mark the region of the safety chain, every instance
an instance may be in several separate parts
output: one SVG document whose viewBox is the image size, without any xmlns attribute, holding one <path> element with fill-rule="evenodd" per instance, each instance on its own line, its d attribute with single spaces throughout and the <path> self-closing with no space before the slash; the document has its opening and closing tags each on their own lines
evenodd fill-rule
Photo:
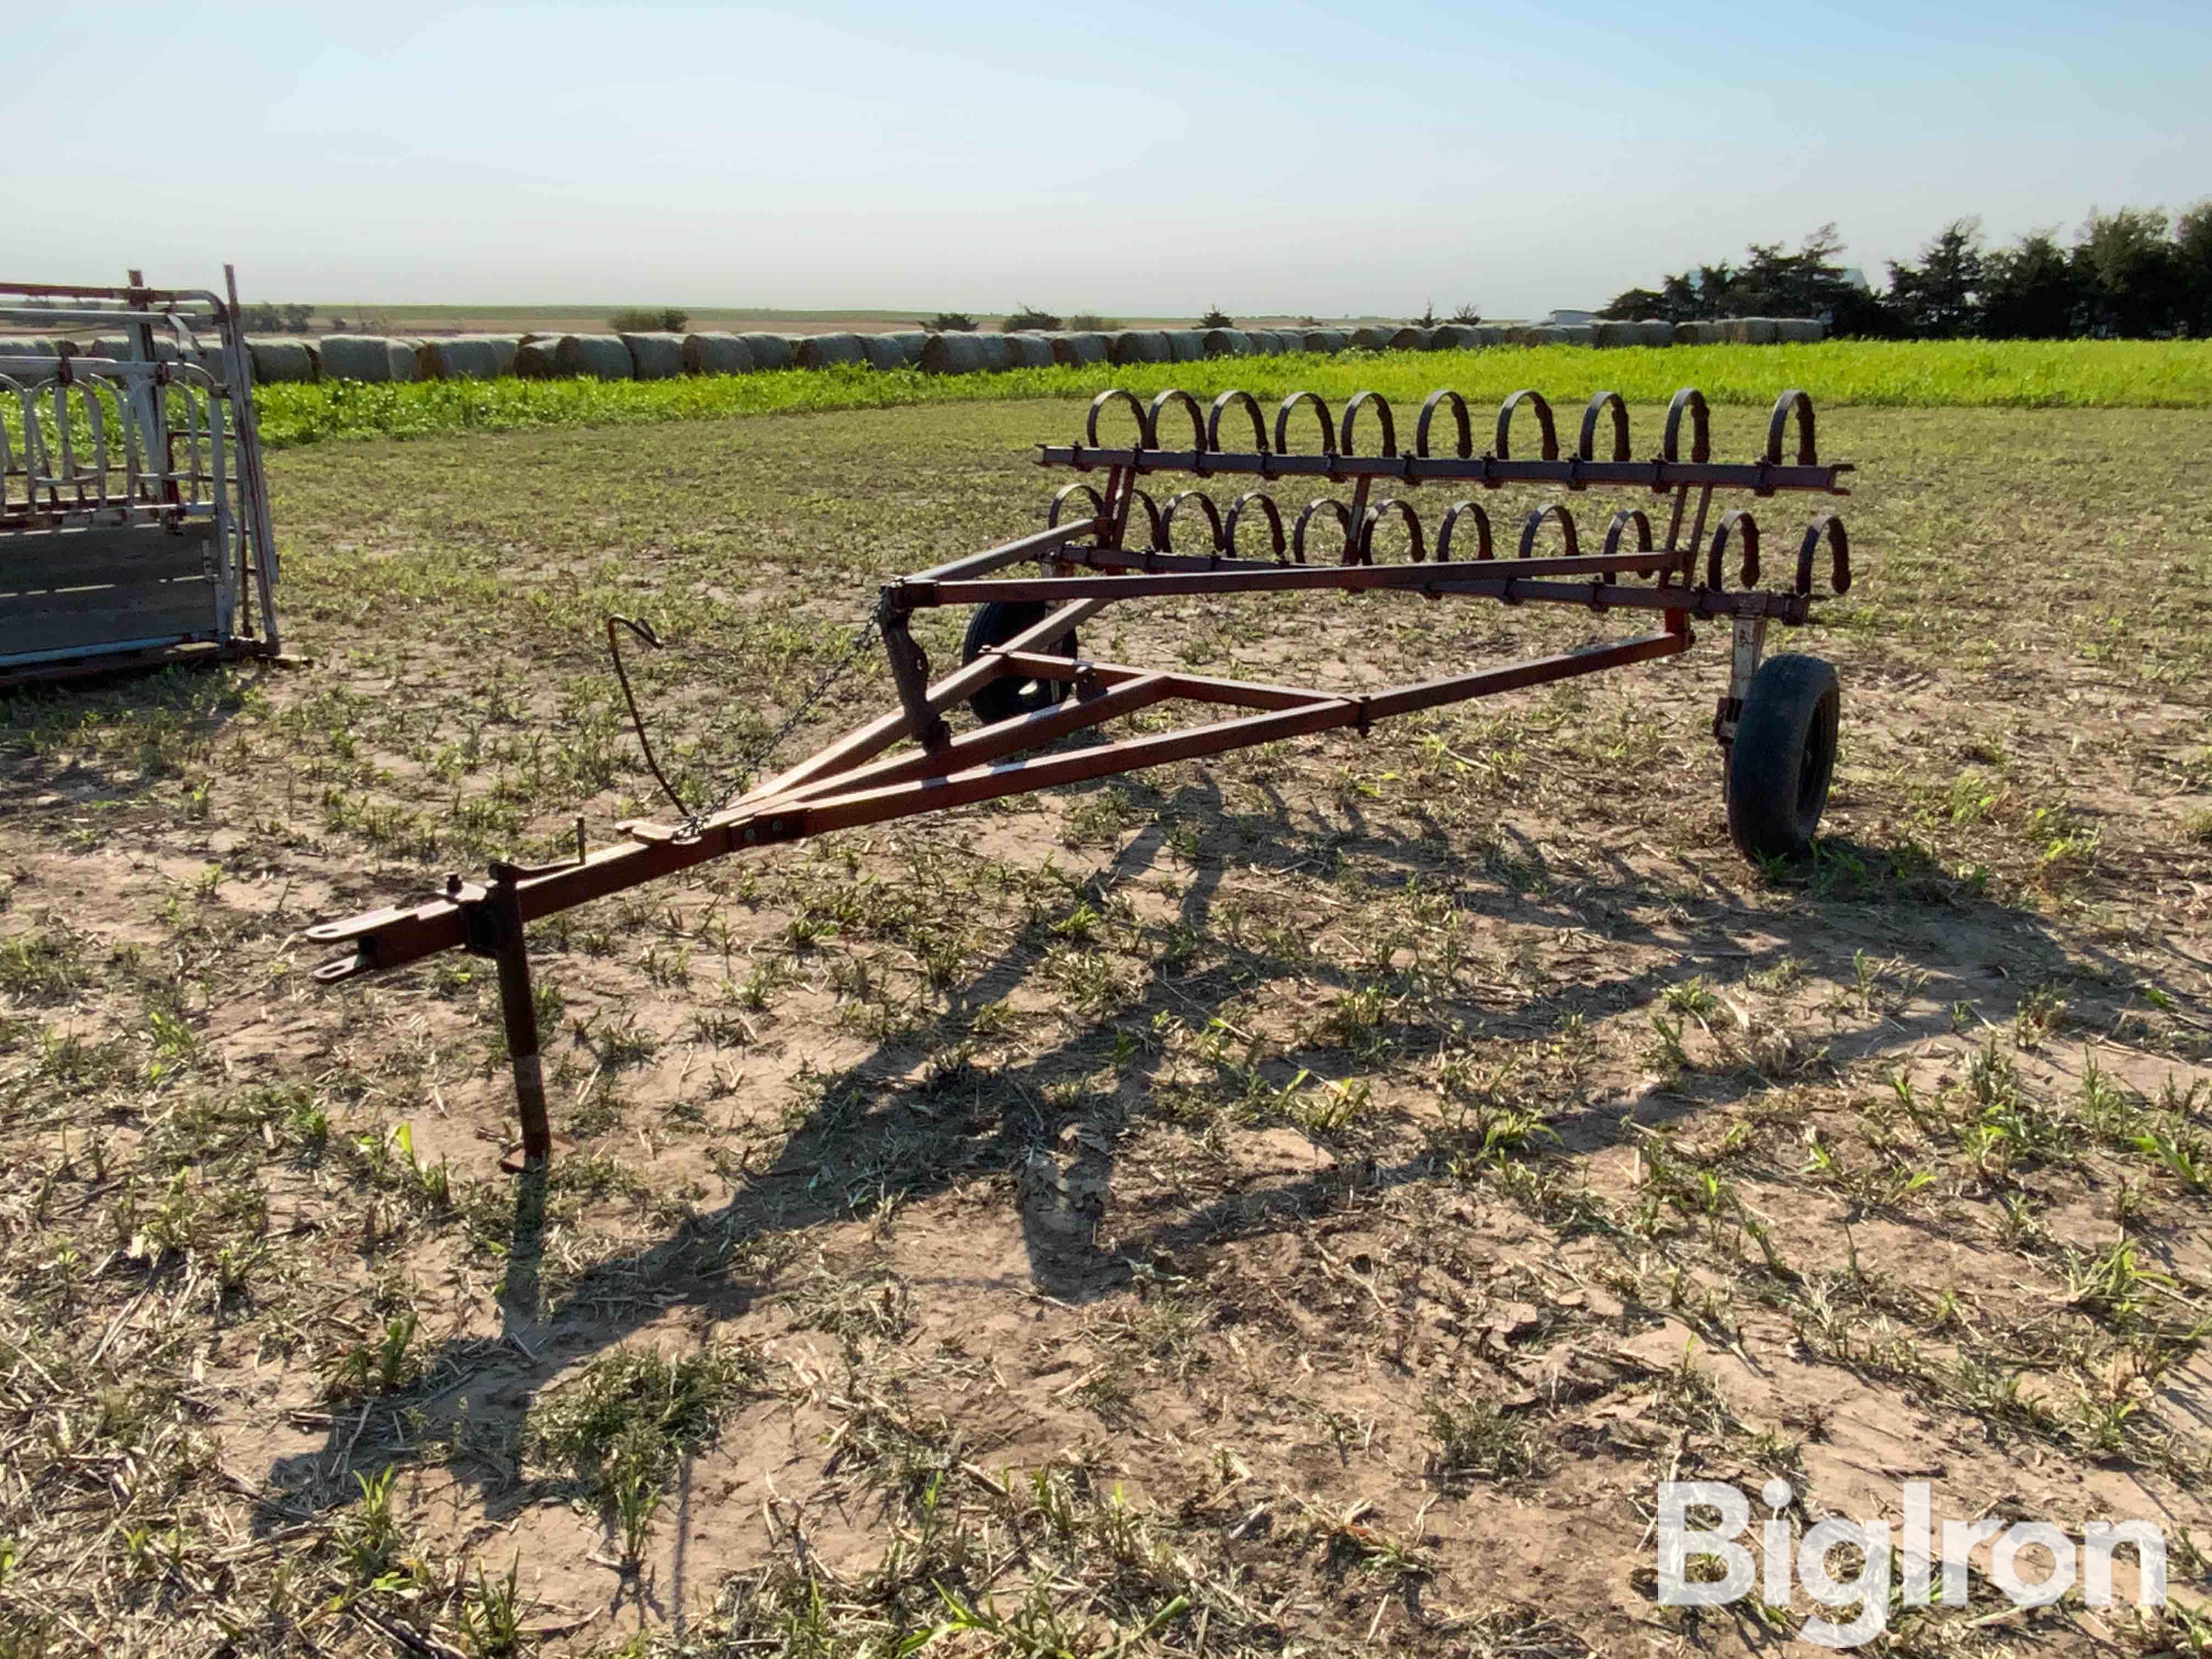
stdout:
<svg viewBox="0 0 2212 1659">
<path fill-rule="evenodd" d="M 665 798 L 683 817 L 683 830 L 692 833 L 705 817 L 726 808 L 749 787 L 764 763 L 875 642 L 880 624 L 874 615 L 854 635 L 843 655 L 818 679 L 782 725 L 738 763 L 732 781 L 707 806 L 690 807 L 662 769 L 649 738 L 620 652 L 617 628 L 623 628 L 656 650 L 665 646 L 649 622 L 610 614 L 606 620 L 609 651 L 646 762 Z"/>
</svg>

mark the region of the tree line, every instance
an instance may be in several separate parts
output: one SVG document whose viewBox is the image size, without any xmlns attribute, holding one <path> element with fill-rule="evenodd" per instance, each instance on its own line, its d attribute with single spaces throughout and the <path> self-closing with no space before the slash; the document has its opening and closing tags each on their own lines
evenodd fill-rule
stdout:
<svg viewBox="0 0 2212 1659">
<path fill-rule="evenodd" d="M 2015 338 L 2205 337 L 2212 334 L 2212 201 L 2206 200 L 2172 219 L 2162 209 L 2093 210 L 2067 246 L 2050 229 L 2031 232 L 1999 248 L 1987 246 L 1976 217 L 1954 219 L 1923 246 L 1915 262 L 1888 261 L 1887 288 L 1860 287 L 1837 258 L 1844 248 L 1832 223 L 1820 227 L 1792 252 L 1779 244 L 1750 246 L 1741 264 L 1721 261 L 1664 277 L 1658 289 L 1633 288 L 1615 297 L 1600 314 L 1609 319 L 1694 321 L 1755 316 L 1824 318 L 1836 335 L 1894 338 Z"/>
</svg>

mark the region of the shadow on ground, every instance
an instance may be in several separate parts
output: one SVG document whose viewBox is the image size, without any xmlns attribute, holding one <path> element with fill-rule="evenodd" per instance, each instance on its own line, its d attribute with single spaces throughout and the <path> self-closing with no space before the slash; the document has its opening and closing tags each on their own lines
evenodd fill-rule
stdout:
<svg viewBox="0 0 2212 1659">
<path fill-rule="evenodd" d="M 1218 963 L 1182 976 L 1158 961 L 1118 1013 L 1072 1027 L 1058 1043 L 1013 1066 L 904 1081 L 918 1056 L 957 1042 L 981 1010 L 1005 999 L 1038 963 L 1045 946 L 1035 933 L 1012 936 L 923 1028 L 819 1081 L 819 1104 L 768 1167 L 751 1173 L 726 1204 L 643 1249 L 597 1264 L 556 1303 L 543 1306 L 540 1254 L 548 1190 L 543 1172 L 517 1181 L 501 1342 L 458 1341 L 426 1356 L 423 1382 L 385 1401 L 408 1418 L 415 1445 L 442 1448 L 463 1414 L 495 1396 L 519 1412 L 556 1373 L 684 1308 L 711 1320 L 739 1317 L 767 1288 L 743 1276 L 750 1246 L 992 1176 L 1014 1177 L 1033 1291 L 1075 1305 L 1115 1292 L 1148 1258 L 1284 1231 L 1342 1203 L 1349 1194 L 1434 1177 L 1442 1162 L 1433 1143 L 1399 1163 L 1333 1162 L 1310 1176 L 1187 1206 L 1174 1194 L 1116 1206 L 1111 1253 L 1094 1242 L 1130 1099 L 1149 1099 L 1162 1060 L 1141 1052 L 1112 1097 L 1086 1095 L 1073 1117 L 1055 1122 L 1037 1103 L 1046 1084 L 1095 1072 L 1115 1057 L 1117 1035 L 1166 1013 L 1200 1028 L 1256 985 L 1306 981 L 1340 993 L 1359 988 L 1358 973 L 1309 957 L 1293 963 L 1232 947 Z M 1875 947 L 1926 975 L 1917 1003 L 1928 1012 L 1837 1035 L 1826 1064 L 1898 1050 L 1954 1030 L 1952 1009 L 2018 991 L 2021 973 L 2100 975 L 2128 984 L 2142 971 L 2057 937 L 2043 916 L 1990 899 L 1973 883 L 1942 876 L 1916 850 L 1826 840 L 1807 866 L 1783 876 L 1800 902 L 1758 910 L 1715 886 L 1663 936 L 1636 915 L 1653 909 L 1650 883 L 1617 855 L 1559 869 L 1534 842 L 1510 838 L 1486 866 L 1452 871 L 1455 905 L 1470 917 L 1580 930 L 1624 961 L 1553 996 L 1528 992 L 1419 1012 L 1388 1027 L 1401 1050 L 1433 1053 L 1446 1042 L 1540 1036 L 1570 1019 L 1661 1007 L 1667 987 L 1698 975 L 1720 990 L 1794 959 L 1811 982 L 1849 988 L 1855 951 Z M 1152 822 L 1086 887 L 1094 897 L 1157 866 L 1165 848 L 1160 819 L 1203 822 L 1256 872 L 1331 869 L 1355 857 L 1371 891 L 1436 879 L 1444 839 L 1383 833 L 1358 820 L 1302 826 L 1278 797 L 1267 812 L 1231 813 L 1206 782 L 1164 793 L 1122 778 Z M 1585 1158 L 1633 1133 L 1770 1086 L 1750 1069 L 1700 1075 L 1680 1088 L 1594 1097 L 1549 1119 L 1555 1158 Z M 356 1495 L 341 1479 L 359 1436 L 355 1415 L 341 1413 L 325 1447 L 272 1466 L 270 1486 L 288 1499 L 269 1526 Z M 1212 855 L 1189 872 L 1176 922 L 1208 938 L 1225 860 Z M 485 1480 L 483 1497 L 495 1520 L 544 1494 Z M 1300 1056 L 1287 1053 L 1258 1064 L 1277 1087 L 1293 1079 Z M 419 1451 L 362 1447 L 361 1464 L 421 1462 Z M 464 1483 L 487 1474 L 488 1464 L 459 1455 L 447 1471 Z M 2005 939 L 2006 962 L 1975 943 Z M 1632 969 L 1631 952 L 1666 964 Z"/>
</svg>

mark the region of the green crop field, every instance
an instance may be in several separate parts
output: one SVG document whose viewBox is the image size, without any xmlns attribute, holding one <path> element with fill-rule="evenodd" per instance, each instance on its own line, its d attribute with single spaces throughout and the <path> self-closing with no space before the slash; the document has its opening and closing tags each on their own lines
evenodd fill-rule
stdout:
<svg viewBox="0 0 2212 1659">
<path fill-rule="evenodd" d="M 1808 345 L 1679 347 L 1595 351 L 1584 347 L 1501 348 L 1473 352 L 1264 357 L 1147 367 L 1032 369 L 947 378 L 855 368 L 649 382 L 534 381 L 274 385 L 260 389 L 264 434 L 271 447 L 366 435 L 416 437 L 461 431 L 523 429 L 559 424 L 720 418 L 751 414 L 1068 396 L 1120 385 L 1146 394 L 1173 386 L 1209 396 L 1235 386 L 1272 399 L 1309 386 L 1334 402 L 1368 388 L 1413 407 L 1437 386 L 1492 403 L 1523 386 L 1539 386 L 1563 404 L 1610 388 L 1632 402 L 1661 402 L 1687 384 L 1718 404 L 1766 404 L 1785 385 L 1807 389 L 1822 407 L 2212 408 L 2212 342 L 1838 343 Z"/>
<path fill-rule="evenodd" d="M 1647 450 L 1678 382 L 1705 384 L 1720 454 L 1753 451 L 1782 384 L 1815 391 L 1825 453 L 1852 462 L 1853 590 L 1771 644 L 1832 660 L 1844 688 L 1837 787 L 1812 858 L 1760 870 L 1729 846 L 1711 724 L 1729 630 L 1650 666 L 720 860 L 535 924 L 531 939 L 556 1149 L 542 1181 L 501 1174 L 514 1115 L 490 966 L 461 953 L 331 987 L 309 925 L 431 895 L 495 857 L 556 859 L 660 805 L 604 653 L 607 612 L 651 617 L 670 647 L 634 656 L 640 698 L 678 782 L 726 775 L 836 663 L 886 579 L 1034 529 L 1052 490 L 1027 447 L 1079 434 L 1091 377 L 766 376 L 709 383 L 270 389 L 287 647 L 300 659 L 21 691 L 0 698 L 0 1656 L 551 1659 L 1538 1659 L 1779 1653 L 1817 1608 L 1802 1590 L 1722 1610 L 1657 1606 L 1650 1522 L 1660 1480 L 1785 1481 L 1784 1542 L 1829 1516 L 1894 1516 L 1900 1481 L 1928 1481 L 1937 1517 L 2152 1518 L 2166 1536 L 2172 1609 L 2138 1609 L 2124 1550 L 2115 1606 L 2013 1607 L 1978 1562 L 1964 1605 L 1890 1608 L 1896 1659 L 2202 1656 L 2212 1645 L 2212 481 L 2204 346 L 1756 349 L 1219 362 L 1130 380 L 1420 392 L 1626 390 Z M 1620 612 L 1334 593 L 1113 606 L 1082 628 L 1089 657 L 1360 692 L 1635 631 Z M 777 753 L 791 762 L 895 702 L 880 652 L 861 658 Z M 940 669 L 959 658 L 961 616 L 932 611 L 918 632 Z M 1807 501 L 1752 504 L 1784 547 Z M 1540 498 L 1510 486 L 1486 499 L 1506 527 Z M 1589 534 L 1616 500 L 1569 496 Z"/>
</svg>

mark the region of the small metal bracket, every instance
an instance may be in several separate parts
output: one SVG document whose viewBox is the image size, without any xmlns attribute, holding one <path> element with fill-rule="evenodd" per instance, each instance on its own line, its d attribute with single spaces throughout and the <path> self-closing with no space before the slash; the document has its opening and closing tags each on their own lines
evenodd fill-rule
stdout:
<svg viewBox="0 0 2212 1659">
<path fill-rule="evenodd" d="M 1713 726 L 1714 739 L 1724 748 L 1732 746 L 1746 696 L 1758 672 L 1763 654 L 1768 619 L 1764 616 L 1740 616 L 1734 621 L 1730 664 L 1730 679 L 1728 694 L 1718 701 Z"/>
<path fill-rule="evenodd" d="M 892 675 L 906 716 L 908 732 L 927 752 L 936 753 L 949 746 L 952 739 L 948 724 L 927 703 L 930 667 L 927 652 L 912 638 L 908 623 L 913 600 L 898 582 L 884 586 L 878 611 L 878 623 Z"/>
</svg>

